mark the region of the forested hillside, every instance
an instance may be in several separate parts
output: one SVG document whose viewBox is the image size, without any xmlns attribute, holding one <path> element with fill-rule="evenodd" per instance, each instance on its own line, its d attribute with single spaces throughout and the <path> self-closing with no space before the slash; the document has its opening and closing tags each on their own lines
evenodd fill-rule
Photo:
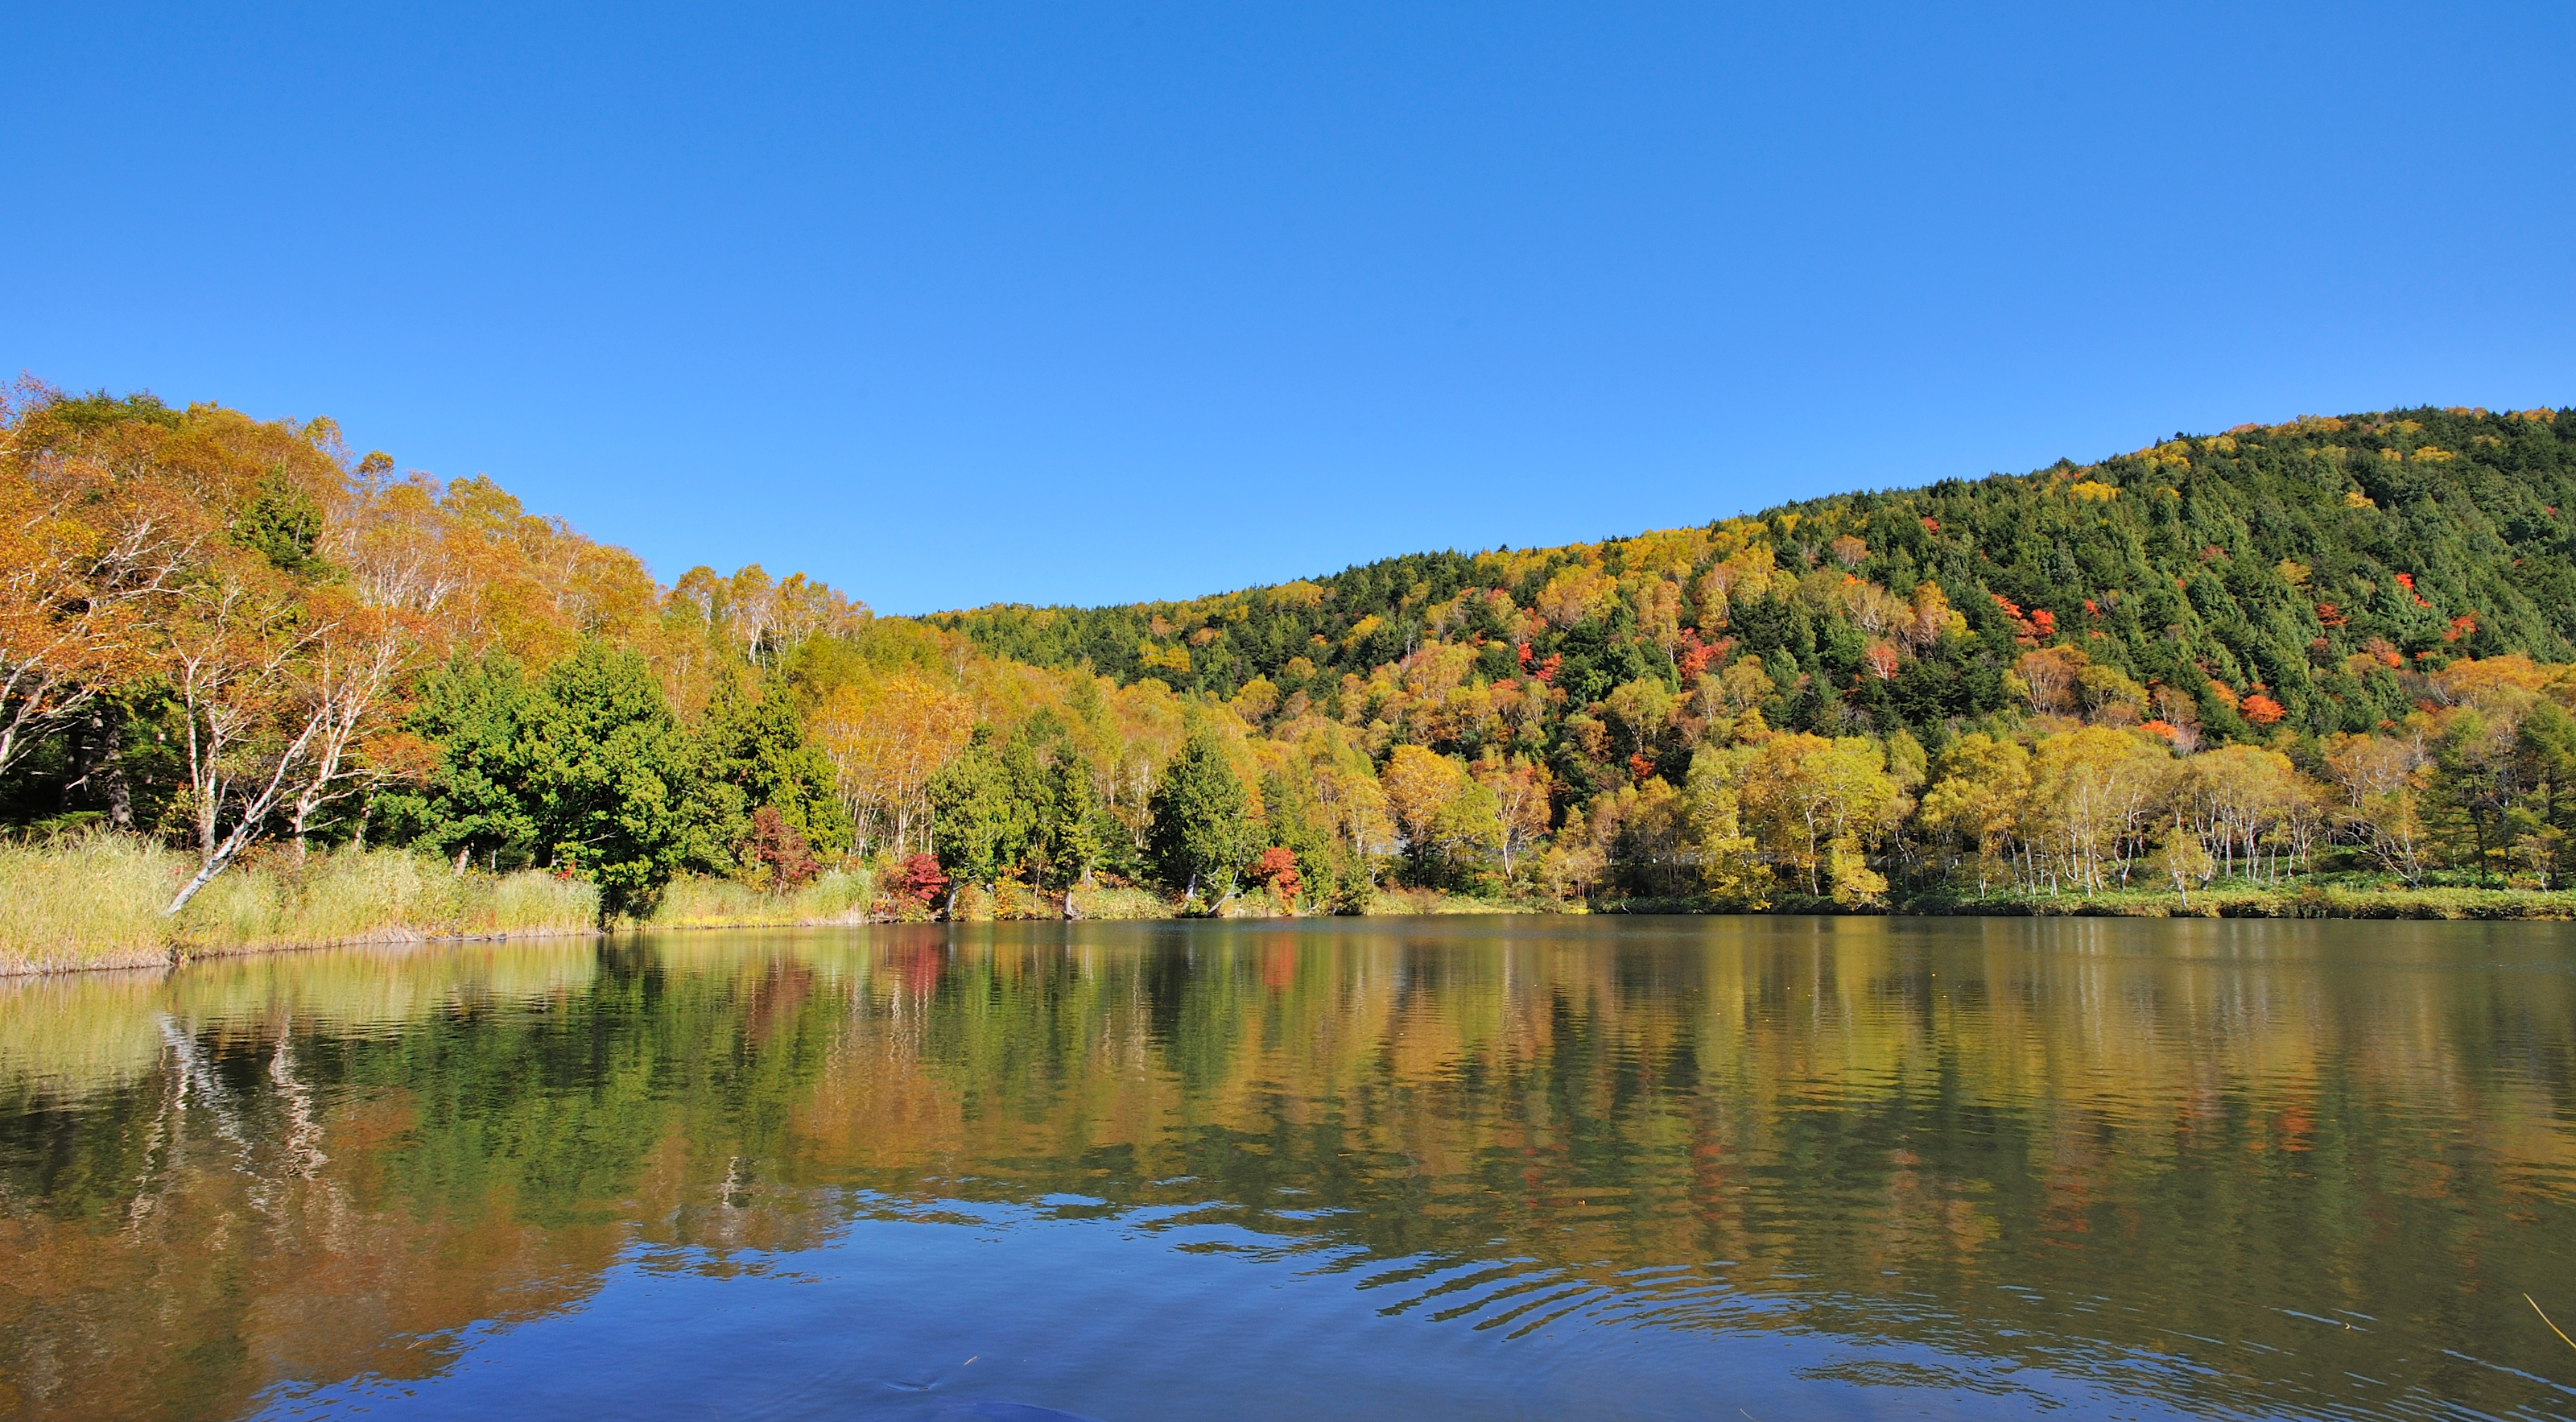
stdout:
<svg viewBox="0 0 2576 1422">
<path fill-rule="evenodd" d="M 336 426 L 20 385 L 0 408 L 0 815 L 39 881 L 48 845 L 113 843 L 195 866 L 159 889 L 171 916 L 237 862 L 296 879 L 310 861 L 392 851 L 456 877 L 530 875 L 593 888 L 602 914 L 646 918 L 679 879 L 760 896 L 825 881 L 882 913 L 1361 911 L 1397 889 L 1539 906 L 1647 898 L 1736 907 L 1918 903 L 2306 884 L 2561 887 L 2576 864 L 2576 555 L 2562 512 L 2576 496 L 2576 413 L 2427 410 L 2250 426 L 2039 473 L 1815 500 L 1712 525 L 1552 549 L 1411 555 L 1321 578 L 1178 603 L 885 618 L 806 576 L 693 568 L 671 583 L 479 478 L 442 481 L 346 447 Z"/>
<path fill-rule="evenodd" d="M 1581 709 L 1640 679 L 1685 691 L 1701 669 L 1754 653 L 1774 685 L 1760 698 L 1772 726 L 1815 731 L 1910 729 L 1920 738 L 1962 718 L 2127 696 L 2150 716 L 2219 741 L 2266 735 L 2279 722 L 2320 735 L 2370 729 L 2410 708 L 2396 669 L 2515 652 L 2557 662 L 2576 653 L 2576 536 L 2562 510 L 2576 508 L 2576 425 L 2552 411 L 2414 410 L 2188 435 L 2096 463 L 1890 492 L 1837 495 L 1697 527 L 1541 550 L 1407 555 L 1307 581 L 1179 602 L 1090 609 L 993 606 L 933 618 L 993 654 L 1047 666 L 1087 665 L 1124 683 L 1144 676 L 1228 698 L 1258 680 L 1284 698 L 1404 692 L 1470 750 L 1509 732 L 1456 690 L 1543 681 Z M 2031 647 L 2063 647 L 2067 684 L 2014 685 L 2010 669 Z"/>
</svg>

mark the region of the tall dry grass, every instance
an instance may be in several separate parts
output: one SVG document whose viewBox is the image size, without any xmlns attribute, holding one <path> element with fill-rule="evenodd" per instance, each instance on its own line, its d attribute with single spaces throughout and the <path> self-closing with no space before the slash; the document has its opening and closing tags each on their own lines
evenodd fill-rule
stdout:
<svg viewBox="0 0 2576 1422">
<path fill-rule="evenodd" d="M 654 928 L 811 925 L 865 922 L 870 905 L 872 880 L 865 870 L 833 870 L 796 889 L 781 893 L 764 891 L 734 881 L 687 877 L 671 882 L 646 926 Z"/>
<path fill-rule="evenodd" d="M 212 881 L 182 916 L 176 943 L 191 955 L 322 944 L 391 943 L 467 935 L 581 932 L 597 924 L 599 898 L 595 886 L 530 870 L 496 876 L 472 872 L 457 874 L 450 866 L 409 851 L 346 849 L 298 862 L 280 855 Z"/>
<path fill-rule="evenodd" d="M 998 894 L 983 885 L 970 883 L 958 886 L 954 899 L 931 907 L 943 909 L 957 922 L 1024 920 L 1055 920 L 1063 917 L 1063 897 L 1055 890 L 1041 892 L 1021 883 L 1005 881 L 998 886 Z M 1176 902 L 1152 891 L 1138 888 L 1115 888 L 1104 886 L 1078 887 L 1072 890 L 1076 916 L 1083 919 L 1112 920 L 1167 919 L 1176 916 Z"/>
<path fill-rule="evenodd" d="M 42 844 L 0 844 L 0 972 L 25 972 L 64 967 L 136 966 L 167 960 L 173 927 L 160 912 L 184 878 L 186 860 L 166 849 L 138 839 L 99 833 Z"/>
<path fill-rule="evenodd" d="M 150 965 L 180 953 L 195 956 L 336 943 L 409 942 L 433 937 L 585 931 L 598 921 L 597 889 L 532 871 L 499 876 L 453 872 L 448 866 L 406 851 L 347 849 L 296 860 L 280 853 L 218 876 L 174 922 L 161 911 L 193 868 L 190 857 L 134 837 L 94 834 L 44 843 L 0 846 L 0 973 Z"/>
<path fill-rule="evenodd" d="M 405 850 L 346 848 L 298 859 L 280 851 L 237 866 L 208 884 L 174 923 L 161 911 L 195 865 L 189 856 L 139 838 L 100 833 L 35 844 L 0 845 L 0 973 L 157 965 L 171 959 L 330 944 L 405 943 L 432 938 L 586 932 L 597 926 L 600 902 L 596 887 L 534 870 L 493 876 Z M 791 892 L 771 893 L 726 880 L 684 878 L 671 884 L 647 928 L 816 925 L 866 921 L 873 881 L 864 869 L 831 871 Z"/>
<path fill-rule="evenodd" d="M 1172 902 L 1159 894 L 1142 888 L 1098 885 L 1074 890 L 1075 911 L 1081 918 L 1095 920 L 1147 920 L 1172 918 L 1175 912 Z"/>
</svg>

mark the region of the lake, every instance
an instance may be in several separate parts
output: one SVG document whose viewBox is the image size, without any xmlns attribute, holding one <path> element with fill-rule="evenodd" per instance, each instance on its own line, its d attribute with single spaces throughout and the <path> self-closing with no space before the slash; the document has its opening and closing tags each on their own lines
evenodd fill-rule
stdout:
<svg viewBox="0 0 2576 1422">
<path fill-rule="evenodd" d="M 2576 1350 L 2552 1336 L 2524 1295 L 2576 1332 L 2576 932 L 2564 925 L 1739 918 L 1530 918 L 884 927 L 332 951 L 0 983 L 0 1413 L 38 1417 L 1292 1418 L 2329 1417 L 2576 1417 Z"/>
</svg>

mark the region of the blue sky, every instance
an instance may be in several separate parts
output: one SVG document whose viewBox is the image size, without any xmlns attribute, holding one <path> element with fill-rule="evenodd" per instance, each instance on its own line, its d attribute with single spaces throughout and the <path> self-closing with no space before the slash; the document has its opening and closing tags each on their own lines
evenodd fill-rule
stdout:
<svg viewBox="0 0 2576 1422">
<path fill-rule="evenodd" d="M 1543 6 L 1485 5 L 732 7 L 23 6 L 0 49 L 10 195 L 0 203 L 0 365 L 54 382 L 340 420 L 353 443 L 443 476 L 488 472 L 534 507 L 640 551 L 666 580 L 698 562 L 810 570 L 883 610 L 1192 595 L 1428 548 L 1542 544 L 1707 520 L 1790 497 L 2098 457 L 2180 431 L 2390 405 L 2576 403 L 2576 87 L 2565 82 L 2576 8 Z"/>
</svg>

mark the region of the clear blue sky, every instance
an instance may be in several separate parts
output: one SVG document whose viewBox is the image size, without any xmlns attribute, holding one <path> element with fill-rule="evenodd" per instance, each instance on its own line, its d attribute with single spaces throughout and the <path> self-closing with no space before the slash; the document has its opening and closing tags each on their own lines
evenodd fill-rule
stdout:
<svg viewBox="0 0 2576 1422">
<path fill-rule="evenodd" d="M 884 610 L 1194 595 L 1426 548 L 1557 542 L 1701 521 L 1795 496 L 2103 456 L 2178 431 L 2404 403 L 2523 405 L 2576 402 L 2576 7 L 2380 7 L 1347 5 L 479 6 L 23 6 L 0 41 L 8 184 L 0 206 L 0 366 L 56 382 L 340 420 L 354 443 L 446 477 L 486 471 L 541 510 L 642 552 L 665 580 L 699 562 L 810 570 Z"/>
</svg>

